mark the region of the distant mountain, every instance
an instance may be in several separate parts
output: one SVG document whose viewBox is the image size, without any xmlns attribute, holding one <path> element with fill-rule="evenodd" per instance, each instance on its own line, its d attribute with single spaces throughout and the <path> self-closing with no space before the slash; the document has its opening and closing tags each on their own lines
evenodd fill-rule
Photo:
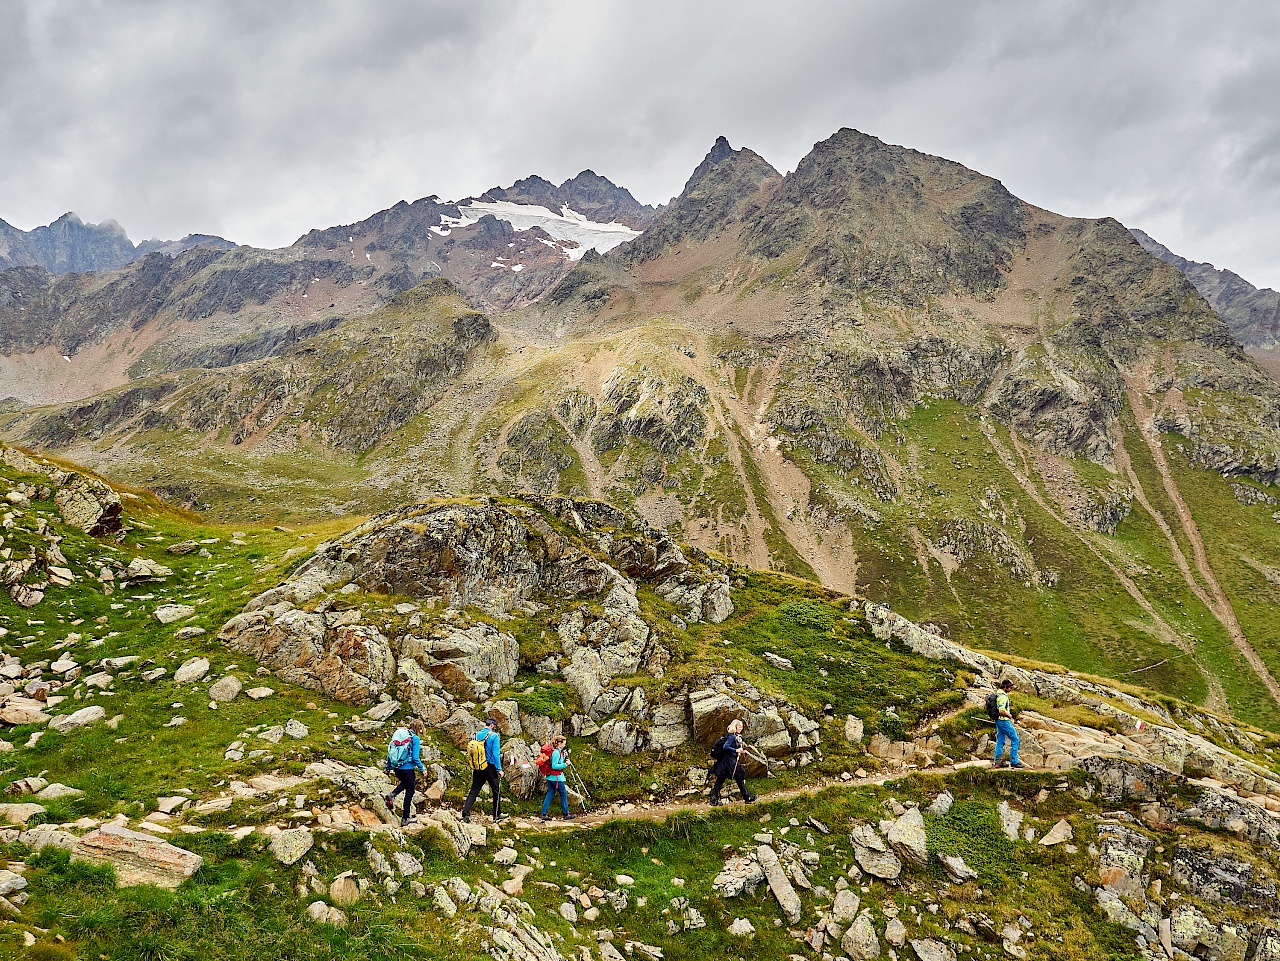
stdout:
<svg viewBox="0 0 1280 961">
<path fill-rule="evenodd" d="M 24 233 L 0 221 L 0 396 L 35 404 L 76 400 L 151 374 L 187 368 L 218 368 L 276 355 L 301 340 L 365 314 L 424 281 L 443 276 L 473 305 L 494 311 L 523 307 L 545 293 L 589 253 L 604 253 L 634 238 L 657 211 L 637 202 L 627 190 L 588 170 L 558 186 L 536 176 L 455 203 L 432 196 L 410 203 L 402 201 L 357 223 L 310 231 L 289 247 L 271 251 L 236 245 L 216 237 L 195 234 L 180 241 L 149 240 L 134 247 L 118 224 L 85 225 L 71 213 L 47 228 Z"/>
<path fill-rule="evenodd" d="M 220 237 L 202 234 L 190 235 L 179 241 L 148 240 L 135 247 L 122 226 L 112 219 L 95 225 L 85 223 L 76 214 L 68 212 L 48 226 L 38 227 L 30 231 L 22 231 L 0 220 L 0 270 L 17 267 L 38 266 L 56 275 L 118 269 L 152 252 L 162 252 L 172 255 L 199 245 L 206 245 L 221 249 L 233 248 L 235 244 Z"/>
<path fill-rule="evenodd" d="M 1270 289 L 1259 289 L 1230 270 L 1215 268 L 1213 264 L 1191 261 L 1174 253 L 1140 229 L 1131 228 L 1131 233 L 1147 251 L 1179 269 L 1224 319 L 1237 339 L 1244 347 L 1269 349 L 1280 346 L 1280 292 Z"/>
<path fill-rule="evenodd" d="M 592 221 L 603 223 L 617 222 L 641 231 L 649 225 L 658 211 L 654 208 L 637 202 L 629 191 L 588 169 L 566 181 L 558 187 L 541 177 L 533 176 L 516 182 L 509 188 L 493 188 L 478 199 L 489 201 L 502 201 L 546 207 L 555 213 L 567 208 Z"/>
</svg>

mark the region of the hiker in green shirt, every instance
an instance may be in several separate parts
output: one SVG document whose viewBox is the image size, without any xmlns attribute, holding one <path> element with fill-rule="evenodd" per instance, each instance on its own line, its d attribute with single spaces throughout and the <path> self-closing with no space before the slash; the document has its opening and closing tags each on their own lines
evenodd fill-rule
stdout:
<svg viewBox="0 0 1280 961">
<path fill-rule="evenodd" d="M 1001 685 L 1001 691 L 997 694 L 996 703 L 998 716 L 995 722 L 997 730 L 994 755 L 994 767 L 1000 768 L 1006 766 L 1006 762 L 1001 759 L 1005 741 L 1008 740 L 1010 744 L 1008 766 L 1017 769 L 1024 767 L 1019 759 L 1019 738 L 1013 723 L 1009 694 L 1013 687 L 1013 682 L 1006 678 Z"/>
</svg>

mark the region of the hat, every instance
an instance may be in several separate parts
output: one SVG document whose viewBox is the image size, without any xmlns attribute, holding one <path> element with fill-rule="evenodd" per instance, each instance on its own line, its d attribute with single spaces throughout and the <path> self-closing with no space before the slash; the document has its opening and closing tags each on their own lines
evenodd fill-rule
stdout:
<svg viewBox="0 0 1280 961">
<path fill-rule="evenodd" d="M 496 730 L 498 727 L 498 723 L 497 719 L 490 717 L 485 722 L 486 726 L 492 728 Z"/>
<path fill-rule="evenodd" d="M 1001 687 L 1005 689 L 1012 689 L 1014 685 L 1011 679 L 1006 678 L 1001 682 Z"/>
</svg>

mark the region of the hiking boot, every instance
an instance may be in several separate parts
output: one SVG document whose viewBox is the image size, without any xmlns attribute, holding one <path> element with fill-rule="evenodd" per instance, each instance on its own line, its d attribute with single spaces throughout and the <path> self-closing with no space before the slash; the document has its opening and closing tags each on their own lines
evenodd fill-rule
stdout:
<svg viewBox="0 0 1280 961">
<path fill-rule="evenodd" d="M 493 819 L 495 823 L 509 819 L 511 815 L 504 813 L 500 813 L 495 815 Z"/>
<path fill-rule="evenodd" d="M 540 815 L 540 821 L 545 824 L 546 823 L 550 823 L 551 819 L 548 815 Z"/>
<path fill-rule="evenodd" d="M 471 819 L 470 814 L 462 814 L 460 820 L 465 823 L 470 823 Z"/>
<path fill-rule="evenodd" d="M 563 815 L 562 819 L 567 821 L 571 821 L 576 819 L 576 815 L 571 812 Z"/>
<path fill-rule="evenodd" d="M 1017 769 L 1022 770 L 1026 767 L 1023 763 L 1019 761 L 1020 762 L 1012 762 L 1008 765 L 1013 769 Z"/>
<path fill-rule="evenodd" d="M 999 769 L 1008 766 L 1008 762 L 1003 760 L 998 760 L 993 762 L 993 768 Z"/>
<path fill-rule="evenodd" d="M 748 804 L 754 803 L 758 800 L 758 796 L 754 795 L 750 795 L 743 798 L 744 802 Z"/>
<path fill-rule="evenodd" d="M 709 804 L 712 806 L 720 806 L 722 802 L 721 801 L 720 797 L 716 795 L 712 795 L 709 799 Z"/>
<path fill-rule="evenodd" d="M 418 822 L 416 817 L 411 816 L 406 818 L 402 817 L 400 824 L 402 828 L 403 827 L 415 824 L 419 823 Z"/>
</svg>

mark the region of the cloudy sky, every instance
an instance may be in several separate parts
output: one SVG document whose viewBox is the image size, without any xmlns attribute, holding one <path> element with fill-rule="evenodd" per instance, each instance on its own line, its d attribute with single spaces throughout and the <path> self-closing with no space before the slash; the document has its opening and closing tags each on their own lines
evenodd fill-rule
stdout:
<svg viewBox="0 0 1280 961">
<path fill-rule="evenodd" d="M 673 196 L 718 135 L 753 148 L 784 171 L 842 125 L 945 156 L 996 177 L 1027 201 L 1073 216 L 1111 215 L 1146 230 L 1185 256 L 1232 268 L 1256 284 L 1280 287 L 1280 4 L 1253 2 L 989 2 L 680 0 L 449 0 L 297 0 L 196 2 L 0 0 L 0 217 L 26 230 L 73 209 L 87 220 L 117 219 L 135 240 L 205 231 L 259 246 L 284 246 L 312 227 L 355 221 L 399 201 L 434 194 L 455 200 L 535 172 L 558 182 L 589 166 L 653 204 Z"/>
</svg>

